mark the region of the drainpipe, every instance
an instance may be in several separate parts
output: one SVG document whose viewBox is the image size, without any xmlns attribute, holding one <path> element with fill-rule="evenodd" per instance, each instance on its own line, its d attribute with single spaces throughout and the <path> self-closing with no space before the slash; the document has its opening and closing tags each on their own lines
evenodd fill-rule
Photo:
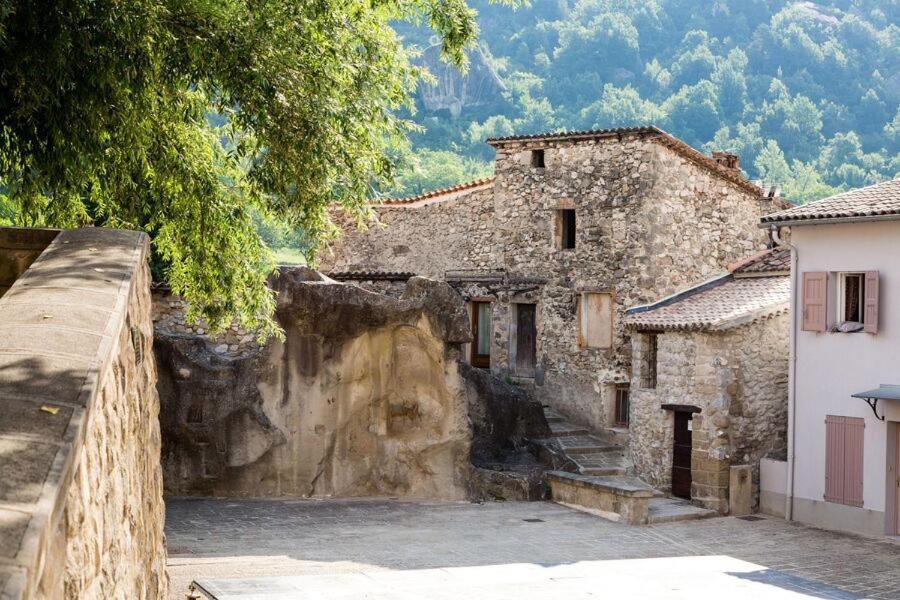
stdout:
<svg viewBox="0 0 900 600">
<path fill-rule="evenodd" d="M 770 230 L 772 239 L 777 246 L 787 246 L 791 248 L 792 263 L 791 268 L 791 324 L 789 344 L 789 386 L 788 411 L 787 480 L 785 494 L 785 520 L 793 521 L 794 469 L 796 398 L 797 324 L 799 317 L 797 302 L 799 297 L 797 290 L 797 282 L 798 250 L 794 245 L 781 239 L 779 226 L 773 226 Z"/>
</svg>

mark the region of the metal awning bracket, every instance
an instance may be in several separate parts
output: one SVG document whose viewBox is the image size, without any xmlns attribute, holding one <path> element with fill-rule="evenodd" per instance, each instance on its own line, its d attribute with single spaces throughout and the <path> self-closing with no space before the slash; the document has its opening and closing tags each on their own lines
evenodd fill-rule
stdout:
<svg viewBox="0 0 900 600">
<path fill-rule="evenodd" d="M 882 406 L 882 415 L 878 416 L 877 406 L 879 400 L 900 400 L 900 385 L 891 385 L 881 384 L 878 388 L 853 394 L 852 397 L 863 399 L 871 408 L 876 418 L 881 421 L 885 421 L 884 410 Z"/>
<path fill-rule="evenodd" d="M 869 405 L 873 412 L 877 420 L 884 421 L 885 419 L 885 415 L 879 416 L 876 409 L 878 402 L 878 398 L 863 398 L 865 402 Z"/>
</svg>

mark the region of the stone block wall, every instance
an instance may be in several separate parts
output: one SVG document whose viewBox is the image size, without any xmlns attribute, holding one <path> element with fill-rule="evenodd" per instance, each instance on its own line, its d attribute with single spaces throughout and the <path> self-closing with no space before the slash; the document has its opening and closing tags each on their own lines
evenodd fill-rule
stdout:
<svg viewBox="0 0 900 600">
<path fill-rule="evenodd" d="M 370 224 L 367 230 L 361 231 L 346 220 L 339 220 L 343 233 L 330 252 L 323 252 L 321 267 L 322 272 L 339 271 L 381 271 L 410 272 L 420 276 L 443 279 L 447 270 L 488 268 L 492 265 L 495 242 L 493 187 L 489 184 L 455 194 L 449 200 L 421 202 L 410 205 L 385 205 L 376 207 L 379 222 Z"/>
<path fill-rule="evenodd" d="M 56 232 L 52 241 L 0 300 L 0 409 L 5 417 L 0 422 L 0 541 L 0 595 L 4 598 L 58 598 L 87 599 L 116 598 L 159 599 L 167 597 L 159 426 L 149 288 L 149 238 L 141 233 L 94 228 Z"/>
<path fill-rule="evenodd" d="M 671 489 L 673 412 L 661 408 L 662 403 L 692 405 L 701 409 L 692 419 L 692 499 L 706 507 L 727 512 L 730 465 L 751 465 L 753 477 L 753 506 L 759 504 L 759 462 L 764 457 L 782 457 L 786 451 L 787 422 L 789 317 L 784 314 L 722 332 L 665 332 L 657 334 L 657 386 L 652 389 L 643 387 L 645 379 L 642 371 L 649 342 L 647 334 L 635 334 L 632 343 L 636 368 L 632 378 L 630 420 L 630 445 L 636 472 L 649 483 L 662 489 Z"/>
</svg>

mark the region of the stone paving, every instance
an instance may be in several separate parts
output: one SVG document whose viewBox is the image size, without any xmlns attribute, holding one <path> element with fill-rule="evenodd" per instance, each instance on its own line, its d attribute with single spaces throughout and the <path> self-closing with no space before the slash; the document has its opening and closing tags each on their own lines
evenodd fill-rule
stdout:
<svg viewBox="0 0 900 600">
<path fill-rule="evenodd" d="M 167 531 L 172 598 L 182 598 L 191 578 L 294 577 L 275 580 L 304 592 L 278 596 L 270 592 L 253 598 L 410 598 L 517 598 L 606 598 L 613 589 L 633 598 L 849 598 L 900 599 L 900 545 L 824 531 L 765 517 L 751 521 L 729 517 L 632 527 L 614 523 L 549 502 L 476 504 L 377 500 L 269 500 L 173 499 L 167 500 Z"/>
</svg>

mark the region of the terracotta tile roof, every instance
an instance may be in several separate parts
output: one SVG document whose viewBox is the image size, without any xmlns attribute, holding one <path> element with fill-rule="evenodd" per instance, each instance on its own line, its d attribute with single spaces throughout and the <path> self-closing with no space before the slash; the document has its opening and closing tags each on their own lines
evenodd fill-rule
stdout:
<svg viewBox="0 0 900 600">
<path fill-rule="evenodd" d="M 375 206 L 387 206 L 406 205 L 457 193 L 491 185 L 494 181 L 494 177 L 489 177 L 468 182 L 445 188 L 433 190 L 414 196 L 403 198 L 386 198 L 382 202 L 373 204 Z"/>
<path fill-rule="evenodd" d="M 735 278 L 728 276 L 720 280 L 706 284 L 692 293 L 678 298 L 665 300 L 655 305 L 631 309 L 626 313 L 625 324 L 630 329 L 676 330 L 707 330 L 720 331 L 786 312 L 790 301 L 790 278 L 786 276 Z"/>
<path fill-rule="evenodd" d="M 575 131 L 566 131 L 494 138 L 487 138 L 486 143 L 493 146 L 502 146 L 509 143 L 536 141 L 550 141 L 587 140 L 621 136 L 631 134 L 637 134 L 669 148 L 695 164 L 708 170 L 752 193 L 761 197 L 765 195 L 765 190 L 745 178 L 739 170 L 727 168 L 714 159 L 702 153 L 676 137 L 655 126 Z M 779 198 L 774 200 L 780 205 L 785 207 L 790 205 Z"/>
<path fill-rule="evenodd" d="M 415 273 L 409 272 L 381 271 L 376 271 L 353 271 L 331 272 L 326 274 L 327 277 L 339 281 L 354 281 L 367 280 L 372 281 L 376 280 L 393 281 L 405 281 L 417 275 Z"/>
<path fill-rule="evenodd" d="M 625 324 L 628 329 L 673 330 L 703 330 L 720 331 L 780 314 L 788 310 L 790 301 L 790 251 L 786 247 L 761 251 L 728 266 L 728 273 L 682 291 L 651 304 L 634 307 L 626 311 Z"/>
<path fill-rule="evenodd" d="M 764 250 L 728 265 L 727 269 L 737 277 L 745 275 L 754 276 L 769 274 L 789 274 L 791 267 L 791 253 L 789 248 L 783 247 Z"/>
<path fill-rule="evenodd" d="M 643 126 L 641 127 L 614 128 L 591 130 L 546 132 L 542 133 L 489 138 L 484 141 L 488 144 L 495 146 L 502 145 L 509 142 L 528 141 L 552 141 L 561 140 L 594 139 L 629 134 L 666 133 L 655 126 Z"/>
<path fill-rule="evenodd" d="M 806 222 L 820 222 L 824 220 L 869 219 L 875 218 L 888 219 L 900 218 L 900 178 L 852 190 L 821 200 L 797 206 L 765 216 L 761 220 L 761 224 L 802 224 Z"/>
</svg>

